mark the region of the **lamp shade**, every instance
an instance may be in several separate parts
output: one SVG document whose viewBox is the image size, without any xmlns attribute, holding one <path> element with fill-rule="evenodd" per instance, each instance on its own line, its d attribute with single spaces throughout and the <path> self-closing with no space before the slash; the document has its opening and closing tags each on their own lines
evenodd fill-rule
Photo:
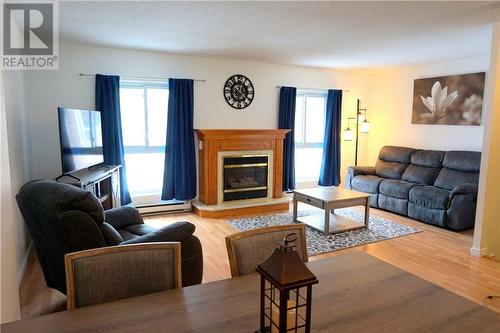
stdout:
<svg viewBox="0 0 500 333">
<path fill-rule="evenodd" d="M 352 129 L 348 128 L 344 130 L 344 141 L 352 141 L 354 138 L 354 131 Z"/>
<path fill-rule="evenodd" d="M 369 121 L 365 120 L 360 124 L 360 132 L 363 133 L 369 133 L 370 129 L 370 125 Z"/>
</svg>

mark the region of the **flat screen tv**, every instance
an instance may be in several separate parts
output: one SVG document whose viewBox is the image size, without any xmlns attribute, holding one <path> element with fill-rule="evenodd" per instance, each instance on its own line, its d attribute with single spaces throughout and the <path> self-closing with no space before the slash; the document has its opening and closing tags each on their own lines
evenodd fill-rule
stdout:
<svg viewBox="0 0 500 333">
<path fill-rule="evenodd" d="M 104 162 L 102 143 L 101 112 L 97 111 L 85 110 L 58 107 L 59 130 L 62 170 L 63 174 L 69 173 L 73 171 L 96 165 Z"/>
</svg>

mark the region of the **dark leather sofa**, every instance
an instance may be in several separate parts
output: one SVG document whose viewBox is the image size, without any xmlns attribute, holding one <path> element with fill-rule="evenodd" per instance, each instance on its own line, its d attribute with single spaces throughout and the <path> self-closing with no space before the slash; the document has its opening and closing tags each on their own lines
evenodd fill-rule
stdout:
<svg viewBox="0 0 500 333">
<path fill-rule="evenodd" d="M 380 151 L 375 167 L 355 166 L 349 167 L 346 177 L 346 187 L 350 189 L 371 194 L 371 206 L 404 215 L 420 221 L 458 231 L 474 227 L 481 153 L 472 151 L 442 151 L 424 150 L 393 146 L 385 146 Z"/>
<path fill-rule="evenodd" d="M 181 242 L 182 272 L 182 286 L 187 286 L 202 283 L 203 261 L 201 242 L 193 233 L 196 227 L 188 222 L 178 222 L 159 229 L 145 225 L 136 208 L 125 206 L 105 211 L 99 201 L 92 193 L 73 186 L 49 180 L 37 180 L 25 184 L 20 190 L 16 197 L 18 205 L 34 241 L 47 286 L 58 290 L 65 294 L 66 290 L 64 255 L 68 253 L 95 248 L 136 243 L 177 241 Z"/>
</svg>

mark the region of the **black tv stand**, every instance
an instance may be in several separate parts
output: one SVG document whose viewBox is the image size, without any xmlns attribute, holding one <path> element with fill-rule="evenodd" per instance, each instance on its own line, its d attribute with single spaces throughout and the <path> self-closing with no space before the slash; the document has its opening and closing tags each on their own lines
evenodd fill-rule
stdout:
<svg viewBox="0 0 500 333">
<path fill-rule="evenodd" d="M 81 179 L 75 176 L 70 173 L 63 173 L 54 180 L 58 181 L 62 178 L 65 177 L 69 177 L 74 179 L 78 181 L 81 181 Z"/>
<path fill-rule="evenodd" d="M 105 209 L 115 208 L 120 206 L 120 170 L 121 166 L 117 165 L 110 165 L 99 164 L 74 171 L 73 172 L 64 174 L 56 178 L 56 181 L 76 186 L 93 193 L 102 204 Z"/>
<path fill-rule="evenodd" d="M 98 164 L 97 164 L 90 166 L 87 168 L 89 171 L 95 168 L 103 168 L 107 170 L 109 170 L 113 167 L 111 166 L 103 164 L 105 163 L 100 163 Z"/>
</svg>

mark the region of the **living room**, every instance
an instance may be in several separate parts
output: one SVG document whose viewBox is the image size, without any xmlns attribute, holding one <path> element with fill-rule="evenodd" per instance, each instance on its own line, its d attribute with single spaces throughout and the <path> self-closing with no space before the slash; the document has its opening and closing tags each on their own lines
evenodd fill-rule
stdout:
<svg viewBox="0 0 500 333">
<path fill-rule="evenodd" d="M 500 224 L 498 220 L 498 174 L 494 172 L 500 160 L 494 145 L 500 132 L 499 87 L 500 4 L 486 1 L 446 3 L 388 2 L 109 2 L 71 1 L 53 7 L 58 38 L 55 68 L 2 68 L 2 297 L 2 329 L 7 332 L 42 331 L 119 330 L 161 331 L 169 323 L 172 331 L 257 331 L 261 316 L 268 331 L 331 331 L 494 331 L 500 327 Z M 306 326 L 284 324 L 288 314 L 302 311 L 260 305 L 258 275 L 265 276 L 265 259 L 282 244 L 281 256 L 290 254 L 288 242 L 320 283 L 312 286 L 311 313 L 300 315 Z M 129 278 L 161 259 L 152 254 L 116 273 L 109 258 L 109 267 L 89 267 L 105 279 L 91 278 L 89 288 L 78 293 L 68 276 L 79 271 L 69 263 L 81 254 L 96 256 L 98 250 L 131 251 L 141 243 L 161 245 L 182 257 L 175 286 L 151 291 L 157 284 L 132 281 L 135 287 L 123 287 Z M 77 166 L 68 162 L 78 151 L 65 136 L 89 136 L 94 140 L 102 130 L 101 152 Z M 279 236 L 266 244 L 237 242 L 266 231 Z M 93 288 L 101 288 L 98 298 L 111 300 L 80 307 L 75 299 L 97 293 Z M 94 244 L 83 224 L 93 222 L 102 242 Z M 71 119 L 97 116 L 88 126 L 75 126 Z M 97 280 L 110 280 L 120 297 L 108 295 L 113 288 L 98 285 Z M 325 305 L 338 314 L 327 314 Z"/>
</svg>

